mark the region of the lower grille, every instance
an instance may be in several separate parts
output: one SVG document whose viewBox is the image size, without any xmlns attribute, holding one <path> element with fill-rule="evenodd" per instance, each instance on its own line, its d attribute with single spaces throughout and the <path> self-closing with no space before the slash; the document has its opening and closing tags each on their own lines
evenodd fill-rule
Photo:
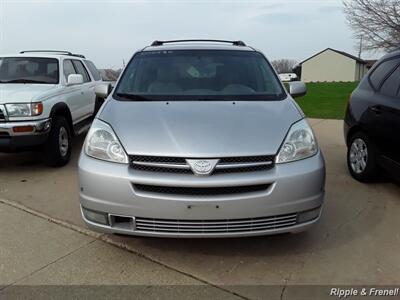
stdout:
<svg viewBox="0 0 400 300">
<path fill-rule="evenodd" d="M 238 219 L 216 220 L 179 220 L 161 219 L 143 218 L 137 217 L 135 218 L 136 226 L 136 231 L 149 232 L 172 233 L 216 233 L 239 232 L 252 232 L 276 229 L 283 229 L 297 224 L 297 213 L 282 215 L 256 218 Z"/>
<path fill-rule="evenodd" d="M 134 189 L 139 192 L 154 193 L 165 195 L 172 195 L 195 196 L 208 196 L 223 195 L 242 194 L 256 192 L 266 192 L 270 185 L 268 184 L 257 185 L 243 186 L 221 187 L 200 187 L 202 188 L 194 187 L 181 187 L 161 186 L 134 184 Z"/>
</svg>

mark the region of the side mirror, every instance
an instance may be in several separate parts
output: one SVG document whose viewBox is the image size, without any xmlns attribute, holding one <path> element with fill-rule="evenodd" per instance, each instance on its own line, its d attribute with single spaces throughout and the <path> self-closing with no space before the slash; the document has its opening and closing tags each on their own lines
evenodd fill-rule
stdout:
<svg viewBox="0 0 400 300">
<path fill-rule="evenodd" d="M 288 83 L 289 87 L 289 92 L 292 97 L 299 97 L 304 96 L 307 92 L 307 88 L 304 82 L 298 81 L 293 81 Z"/>
<path fill-rule="evenodd" d="M 103 83 L 96 85 L 94 90 L 97 97 L 105 99 L 106 98 L 107 98 L 110 93 L 112 89 L 110 85 L 111 84 L 106 83 Z"/>
<path fill-rule="evenodd" d="M 80 74 L 70 74 L 68 77 L 67 81 L 67 85 L 73 85 L 82 84 L 83 82 L 83 76 Z"/>
</svg>

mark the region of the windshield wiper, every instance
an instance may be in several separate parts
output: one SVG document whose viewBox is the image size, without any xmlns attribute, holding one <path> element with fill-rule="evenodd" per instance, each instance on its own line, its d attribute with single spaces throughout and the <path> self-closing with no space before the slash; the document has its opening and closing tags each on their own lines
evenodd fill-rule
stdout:
<svg viewBox="0 0 400 300">
<path fill-rule="evenodd" d="M 123 93 L 116 93 L 116 95 L 120 97 L 125 98 L 132 100 L 145 101 L 151 101 L 151 99 L 145 97 L 140 95 L 135 94 Z"/>
<path fill-rule="evenodd" d="M 12 79 L 14 80 L 2 81 L 0 82 L 3 83 L 45 83 L 45 84 L 49 82 L 44 81 L 28 79 Z"/>
</svg>

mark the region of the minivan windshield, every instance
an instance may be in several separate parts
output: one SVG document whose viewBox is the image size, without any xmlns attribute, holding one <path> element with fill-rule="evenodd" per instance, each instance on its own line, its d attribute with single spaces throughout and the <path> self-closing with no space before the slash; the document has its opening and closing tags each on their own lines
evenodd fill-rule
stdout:
<svg viewBox="0 0 400 300">
<path fill-rule="evenodd" d="M 29 57 L 0 57 L 0 83 L 24 83 L 47 84 L 57 84 L 59 81 L 59 71 L 58 60 L 53 58 Z"/>
<path fill-rule="evenodd" d="M 279 100 L 285 98 L 285 93 L 272 68 L 263 55 L 255 51 L 223 50 L 165 50 L 161 51 L 144 51 L 136 54 L 126 68 L 119 83 L 115 89 L 114 96 L 117 100 L 240 100 L 246 101 L 255 100 Z"/>
</svg>

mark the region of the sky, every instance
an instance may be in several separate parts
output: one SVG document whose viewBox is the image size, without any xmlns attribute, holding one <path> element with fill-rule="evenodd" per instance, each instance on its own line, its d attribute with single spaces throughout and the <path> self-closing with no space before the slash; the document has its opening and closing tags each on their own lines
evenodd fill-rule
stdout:
<svg viewBox="0 0 400 300">
<path fill-rule="evenodd" d="M 83 54 L 94 62 L 98 68 L 118 68 L 131 57 L 134 52 L 156 40 L 198 38 L 241 40 L 265 53 L 270 60 L 284 58 L 294 59 L 300 61 L 328 47 L 348 52 L 357 55 L 356 42 L 352 37 L 352 33 L 346 22 L 341 0 L 266 0 L 262 1 L 242 0 L 226 0 L 146 1 L 105 1 L 101 0 L 39 1 L 0 0 L 0 53 L 15 53 L 25 49 L 49 49 L 66 50 Z M 362 58 L 369 58 L 366 52 Z"/>
</svg>

